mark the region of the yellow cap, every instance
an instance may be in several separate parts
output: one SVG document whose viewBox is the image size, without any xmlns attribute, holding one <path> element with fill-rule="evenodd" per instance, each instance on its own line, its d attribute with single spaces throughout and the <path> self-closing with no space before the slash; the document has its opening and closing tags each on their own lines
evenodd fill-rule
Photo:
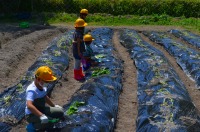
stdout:
<svg viewBox="0 0 200 132">
<path fill-rule="evenodd" d="M 87 24 L 83 19 L 79 18 L 75 21 L 75 27 L 83 27 L 87 26 Z"/>
<path fill-rule="evenodd" d="M 88 10 L 86 9 L 81 9 L 80 13 L 83 14 L 88 14 Z"/>
<path fill-rule="evenodd" d="M 57 79 L 54 75 L 53 77 L 53 73 L 51 69 L 47 66 L 42 66 L 38 68 L 35 73 L 35 76 L 43 80 L 44 81 L 48 81 L 46 82 L 51 81 L 55 81 Z"/>
<path fill-rule="evenodd" d="M 89 34 L 84 35 L 84 39 L 83 37 L 84 41 L 93 41 L 95 39 Z"/>
</svg>

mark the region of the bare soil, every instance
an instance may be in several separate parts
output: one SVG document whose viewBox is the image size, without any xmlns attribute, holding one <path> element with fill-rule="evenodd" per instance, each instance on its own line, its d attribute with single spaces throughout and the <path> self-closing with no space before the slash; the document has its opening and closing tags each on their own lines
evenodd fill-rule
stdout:
<svg viewBox="0 0 200 132">
<path fill-rule="evenodd" d="M 6 25 L 0 24 L 0 76 L 0 92 L 17 83 L 27 70 L 35 61 L 41 54 L 42 52 L 53 39 L 54 38 L 60 35 L 68 30 L 73 28 L 72 26 L 62 25 L 47 26 L 37 25 L 32 25 L 31 28 L 26 29 L 22 29 L 15 25 Z M 136 131 L 137 103 L 137 75 L 136 68 L 127 51 L 119 42 L 118 34 L 120 29 L 126 28 L 133 29 L 140 31 L 167 31 L 171 29 L 182 29 L 178 27 L 164 26 L 135 26 L 129 27 L 121 26 L 119 27 L 109 27 L 114 29 L 113 41 L 114 47 L 118 56 L 124 61 L 123 66 L 124 66 L 123 81 L 123 90 L 120 96 L 119 101 L 119 105 L 118 116 L 115 131 L 118 132 L 124 131 L 127 132 L 132 131 Z M 68 70 L 64 74 L 62 78 L 57 84 L 52 93 L 51 97 L 54 103 L 61 105 L 67 104 L 70 99 L 76 90 L 79 89 L 82 83 L 77 81 L 73 79 L 73 59 L 71 51 L 69 50 L 70 61 Z M 142 38 L 156 48 L 163 52 L 166 57 L 185 85 L 194 103 L 198 110 L 200 110 L 200 102 L 197 100 L 200 96 L 200 92 L 196 89 L 193 81 L 184 73 L 175 60 L 170 54 L 166 52 L 164 48 L 152 42 L 147 38 L 144 35 L 140 34 Z M 22 120 L 19 124 L 13 127 L 11 131 L 14 132 L 20 131 L 21 132 L 25 132 L 26 121 Z M 173 38 L 181 42 L 183 42 L 181 39 Z M 92 29 L 98 27 L 87 27 Z M 185 41 L 184 44 L 189 45 Z M 195 47 L 191 47 L 195 49 Z"/>
</svg>

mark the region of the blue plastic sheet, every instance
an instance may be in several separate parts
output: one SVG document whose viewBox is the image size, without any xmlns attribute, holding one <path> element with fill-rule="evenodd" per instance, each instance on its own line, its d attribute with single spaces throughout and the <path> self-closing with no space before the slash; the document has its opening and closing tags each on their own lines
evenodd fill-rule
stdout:
<svg viewBox="0 0 200 132">
<path fill-rule="evenodd" d="M 25 114 L 25 101 L 26 103 L 25 97 L 26 97 L 25 93 L 26 89 L 28 86 L 33 80 L 35 70 L 39 67 L 43 65 L 46 65 L 50 67 L 58 78 L 62 78 L 62 73 L 65 71 L 69 64 L 68 51 L 67 51 L 69 46 L 70 47 L 72 36 L 73 31 L 68 31 L 70 32 L 67 32 L 61 36 L 55 38 L 48 46 L 46 50 L 44 50 L 42 54 L 36 61 L 28 70 L 25 76 L 23 77 L 22 78 L 20 82 L 4 91 L 4 92 L 0 94 L 0 121 L 5 123 L 1 123 L 0 132 L 3 132 L 9 128 L 8 125 L 14 125 L 24 118 Z M 57 82 L 58 81 L 55 81 L 47 86 L 48 88 L 48 92 L 50 92 L 53 88 Z"/>
<path fill-rule="evenodd" d="M 138 92 L 138 115 L 136 125 L 137 125 L 136 130 L 138 132 L 155 132 L 166 131 L 175 132 L 179 131 L 184 132 L 194 131 L 196 132 L 200 130 L 200 121 L 199 114 L 188 93 L 184 85 L 181 81 L 177 74 L 162 53 L 146 42 L 142 39 L 136 31 L 126 29 L 121 31 L 120 36 L 120 40 L 122 44 L 127 48 L 133 47 L 130 49 L 128 49 L 135 63 L 137 70 Z M 157 42 L 161 42 L 159 39 Z"/>
<path fill-rule="evenodd" d="M 179 38 L 181 38 L 192 45 L 198 48 L 200 48 L 200 36 L 192 33 L 189 31 L 184 30 L 182 31 L 173 29 L 169 31 L 171 33 L 175 36 Z"/>
<path fill-rule="evenodd" d="M 59 122 L 55 127 L 64 132 L 69 131 L 73 132 L 74 131 L 100 131 L 109 132 L 114 130 L 115 123 L 117 118 L 118 104 L 119 95 L 122 89 L 122 83 L 121 85 L 122 77 L 122 71 L 123 69 L 121 60 L 116 58 L 113 52 L 114 50 L 112 42 L 111 43 L 113 33 L 112 29 L 106 28 L 98 28 L 91 31 L 92 35 L 95 39 L 91 46 L 96 54 L 103 54 L 106 56 L 101 59 L 101 63 L 98 66 L 98 68 L 108 68 L 111 73 L 95 77 L 90 76 L 92 75 L 93 68 L 89 69 L 86 73 L 86 77 L 87 81 L 80 87 L 72 97 L 69 103 L 64 106 L 64 110 L 67 111 L 71 105 L 75 102 L 83 102 L 86 103 L 82 106 L 78 107 L 77 113 L 70 115 L 66 115 L 66 120 Z"/>
<path fill-rule="evenodd" d="M 195 80 L 198 90 L 200 86 L 200 71 L 199 67 L 200 63 L 200 53 L 197 51 L 188 47 L 185 45 L 176 41 L 169 37 L 170 36 L 163 32 L 144 32 L 145 35 L 149 37 L 149 39 L 150 39 L 155 42 L 159 44 L 165 48 L 169 53 L 175 57 L 177 62 L 181 67 L 186 74 L 194 80 Z"/>
</svg>

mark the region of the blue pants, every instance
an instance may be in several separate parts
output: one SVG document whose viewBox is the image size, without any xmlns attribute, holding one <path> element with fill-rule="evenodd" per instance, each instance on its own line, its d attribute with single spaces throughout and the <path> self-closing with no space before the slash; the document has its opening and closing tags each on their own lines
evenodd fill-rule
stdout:
<svg viewBox="0 0 200 132">
<path fill-rule="evenodd" d="M 74 69 L 79 70 L 81 66 L 81 60 L 77 59 L 74 59 Z"/>
</svg>

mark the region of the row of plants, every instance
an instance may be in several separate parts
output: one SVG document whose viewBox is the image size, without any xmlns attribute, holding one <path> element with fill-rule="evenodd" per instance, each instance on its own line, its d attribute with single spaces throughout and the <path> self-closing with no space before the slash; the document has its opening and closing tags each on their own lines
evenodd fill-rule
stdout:
<svg viewBox="0 0 200 132">
<path fill-rule="evenodd" d="M 147 36 L 148 36 L 150 40 L 157 43 L 165 48 L 171 55 L 175 57 L 177 62 L 186 74 L 194 80 L 195 80 L 196 86 L 199 90 L 200 86 L 200 71 L 199 67 L 200 61 L 200 54 L 198 51 L 188 47 L 188 46 L 181 43 L 177 41 L 172 39 L 167 33 L 161 32 L 155 32 L 153 31 L 149 32 L 145 31 L 147 32 L 142 32 Z M 194 41 L 195 43 L 195 38 Z"/>
<path fill-rule="evenodd" d="M 123 67 L 120 59 L 116 58 L 114 54 L 114 49 L 111 39 L 112 41 L 113 30 L 109 28 L 97 28 L 92 30 L 91 34 L 95 39 L 91 45 L 95 54 L 95 56 L 99 63 L 98 67 L 93 67 L 89 69 L 85 72 L 86 78 L 86 82 L 81 85 L 81 86 L 74 94 L 71 98 L 68 104 L 64 105 L 65 115 L 66 119 L 55 124 L 56 131 L 88 131 L 86 132 L 100 131 L 109 132 L 114 130 L 115 124 L 117 120 L 118 102 L 119 96 L 122 90 L 122 73 Z"/>
<path fill-rule="evenodd" d="M 57 37 L 50 42 L 48 46 L 42 53 L 42 54 L 28 69 L 25 76 L 22 77 L 21 80 L 12 86 L 8 88 L 3 92 L 0 95 L 0 132 L 6 132 L 10 130 L 12 126 L 17 124 L 23 119 L 25 115 L 26 97 L 26 89 L 30 83 L 32 83 L 34 76 L 35 70 L 39 67 L 45 65 L 49 66 L 53 71 L 55 75 L 59 78 L 61 78 L 63 73 L 67 68 L 69 64 L 69 61 L 67 45 L 70 45 L 69 40 L 71 40 L 72 36 L 72 32 L 68 31 L 70 32 L 67 32 L 63 35 Z M 50 93 L 53 89 L 57 81 L 48 84 L 48 93 Z"/>
<path fill-rule="evenodd" d="M 76 92 L 72 97 L 69 103 L 64 106 L 66 120 L 63 120 L 59 122 L 55 119 L 50 122 L 56 123 L 53 128 L 47 129 L 50 131 L 100 131 L 113 131 L 114 129 L 117 118 L 118 104 L 119 95 L 122 89 L 122 62 L 114 56 L 113 52 L 114 50 L 112 43 L 113 30 L 108 28 L 100 28 L 92 31 L 92 35 L 96 38 L 95 39 L 91 47 L 94 49 L 95 57 L 100 63 L 98 66 L 87 70 L 86 75 L 86 82 Z M 0 132 L 9 131 L 13 125 L 15 125 L 21 121 L 24 117 L 25 101 L 25 91 L 27 87 L 33 80 L 33 76 L 34 72 L 39 66 L 44 65 L 48 65 L 54 72 L 59 79 L 62 75 L 62 74 L 66 69 L 69 64 L 68 56 L 67 52 L 71 44 L 72 35 L 74 30 L 71 30 L 59 37 L 54 39 L 47 48 L 31 67 L 28 69 L 27 73 L 21 80 L 18 84 L 11 87 L 6 90 L 0 94 L 0 112 L 1 110 L 0 119 Z M 48 92 L 52 91 L 54 87 L 57 82 L 53 82 L 47 86 L 48 88 Z"/>
<path fill-rule="evenodd" d="M 170 30 L 170 33 L 177 37 L 182 39 L 189 43 L 190 44 L 200 49 L 200 36 L 197 35 L 192 33 L 189 31 L 184 30 L 184 31 L 177 30 L 173 29 L 174 30 Z"/>
<path fill-rule="evenodd" d="M 176 16 L 195 17 L 199 17 L 200 7 L 200 1 L 198 0 L 110 0 L 112 1 L 104 0 L 33 0 L 35 1 L 29 0 L 17 0 L 13 1 L 9 0 L 2 0 L 0 4 L 0 12 L 2 13 L 29 12 L 59 12 L 74 13 L 78 13 L 81 8 L 88 8 L 90 13 L 106 13 L 114 15 L 125 15 L 129 14 L 136 15 L 141 15 L 162 14 L 166 14 L 168 15 L 178 17 Z M 9 2 L 13 4 L 8 4 Z"/>
<path fill-rule="evenodd" d="M 157 49 L 152 46 L 141 38 L 139 34 L 134 30 L 125 29 L 120 32 L 120 40 L 123 45 L 127 48 L 132 58 L 137 69 L 138 95 L 138 115 L 136 125 L 136 132 L 153 131 L 157 132 L 162 131 L 169 131 L 173 132 L 178 131 L 186 132 L 193 131 L 198 131 L 200 128 L 200 116 L 187 91 L 183 83 L 168 61 L 164 54 Z"/>
</svg>

